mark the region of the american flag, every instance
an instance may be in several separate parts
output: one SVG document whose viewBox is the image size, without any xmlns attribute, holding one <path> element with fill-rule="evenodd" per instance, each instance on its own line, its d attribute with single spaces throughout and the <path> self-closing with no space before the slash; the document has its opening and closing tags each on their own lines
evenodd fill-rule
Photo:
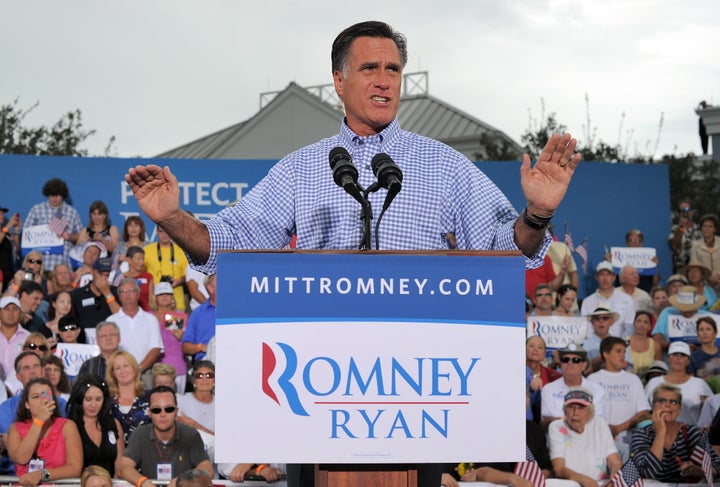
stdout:
<svg viewBox="0 0 720 487">
<path fill-rule="evenodd" d="M 545 487 L 545 478 L 530 449 L 526 446 L 526 461 L 517 463 L 514 470 L 515 474 L 532 482 L 535 487 Z"/>
<path fill-rule="evenodd" d="M 621 469 L 612 476 L 608 484 L 614 487 L 644 487 L 644 482 L 632 458 L 621 467 Z"/>
<path fill-rule="evenodd" d="M 573 250 L 580 256 L 582 260 L 581 267 L 584 273 L 588 272 L 587 271 L 587 267 L 588 257 L 587 248 L 588 240 L 586 236 L 582 243 Z"/>
<path fill-rule="evenodd" d="M 57 217 L 59 216 L 53 216 L 48 224 L 48 228 L 54 233 L 58 236 L 61 236 L 65 230 L 67 226 L 67 220 L 65 216 Z"/>
<path fill-rule="evenodd" d="M 569 230 L 569 226 L 567 220 L 565 223 L 564 221 L 565 229 L 564 238 L 564 242 L 569 248 L 571 253 L 574 252 L 574 245 L 572 237 Z"/>
<path fill-rule="evenodd" d="M 714 485 L 713 480 L 711 457 L 708 453 L 707 450 L 700 445 L 695 447 L 692 453 L 690 460 L 695 463 L 701 466 L 706 478 L 707 482 L 711 487 Z"/>
</svg>

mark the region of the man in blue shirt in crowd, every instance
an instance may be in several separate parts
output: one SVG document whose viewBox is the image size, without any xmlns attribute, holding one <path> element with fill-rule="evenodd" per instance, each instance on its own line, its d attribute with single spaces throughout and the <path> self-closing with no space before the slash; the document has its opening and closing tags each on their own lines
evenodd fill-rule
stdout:
<svg viewBox="0 0 720 487">
<path fill-rule="evenodd" d="M 357 249 L 363 237 L 363 224 L 358 220 L 358 204 L 335 184 L 328 162 L 329 152 L 336 147 L 342 147 L 351 154 L 358 172 L 358 183 L 365 189 L 376 180 L 370 162 L 379 152 L 389 155 L 403 172 L 403 186 L 384 218 L 379 237 L 380 249 L 426 250 L 455 248 L 477 250 L 520 250 L 526 257 L 526 267 L 533 268 L 541 265 L 551 239 L 545 229 L 564 196 L 581 156 L 573 153 L 577 142 L 569 134 L 552 136 L 533 167 L 525 154 L 521 168 L 521 185 L 528 204 L 520 217 L 499 189 L 463 155 L 441 143 L 401 129 L 396 117 L 400 100 L 402 73 L 407 61 L 406 38 L 383 22 L 370 21 L 353 25 L 340 33 L 333 43 L 331 56 L 334 85 L 346 111 L 339 134 L 301 149 L 285 157 L 237 204 L 222 211 L 212 220 L 201 222 L 180 209 L 180 189 L 176 178 L 169 169 L 153 165 L 132 167 L 125 177 L 141 209 L 183 248 L 195 268 L 209 274 L 215 272 L 217 250 L 222 249 L 278 249 L 286 246 L 295 233 L 297 249 Z M 440 470 L 436 474 L 419 475 L 419 485 L 440 485 Z M 381 207 L 387 192 L 379 191 L 368 196 L 373 207 Z M 288 486 L 301 485 L 294 471 L 288 467 Z"/>
</svg>

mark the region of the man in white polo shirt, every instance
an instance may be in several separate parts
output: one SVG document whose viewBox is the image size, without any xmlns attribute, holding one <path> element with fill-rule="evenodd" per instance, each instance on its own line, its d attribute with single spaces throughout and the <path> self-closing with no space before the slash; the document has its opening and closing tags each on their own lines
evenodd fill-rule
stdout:
<svg viewBox="0 0 720 487">
<path fill-rule="evenodd" d="M 581 386 L 590 390 L 594 398 L 595 414 L 605 419 L 606 415 L 605 408 L 606 402 L 605 391 L 600 385 L 589 381 L 582 375 L 588 364 L 587 353 L 580 345 L 570 344 L 564 349 L 559 351 L 560 360 L 563 376 L 543 387 L 541 393 L 541 405 L 542 423 L 547 424 L 563 416 L 563 408 L 565 396 L 571 387 Z"/>
<path fill-rule="evenodd" d="M 160 358 L 163 348 L 163 344 L 158 322 L 154 314 L 144 311 L 139 305 L 139 287 L 136 280 L 131 278 L 126 278 L 121 281 L 118 287 L 118 294 L 121 307 L 120 311 L 108 317 L 107 320 L 116 323 L 120 330 L 121 341 L 120 348 L 131 353 L 139 363 L 143 376 L 143 382 L 147 389 L 152 389 L 151 367 Z"/>
</svg>

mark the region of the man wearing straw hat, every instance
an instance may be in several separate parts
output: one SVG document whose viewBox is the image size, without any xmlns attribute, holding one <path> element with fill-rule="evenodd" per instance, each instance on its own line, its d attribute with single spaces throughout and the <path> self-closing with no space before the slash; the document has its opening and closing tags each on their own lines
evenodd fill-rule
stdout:
<svg viewBox="0 0 720 487">
<path fill-rule="evenodd" d="M 713 314 L 707 311 L 699 311 L 706 301 L 706 297 L 698 292 L 694 286 L 682 286 L 678 293 L 669 297 L 670 306 L 662 311 L 653 330 L 653 338 L 660 343 L 666 351 L 671 341 L 683 341 L 697 344 L 696 322 L 699 317 Z"/>
</svg>

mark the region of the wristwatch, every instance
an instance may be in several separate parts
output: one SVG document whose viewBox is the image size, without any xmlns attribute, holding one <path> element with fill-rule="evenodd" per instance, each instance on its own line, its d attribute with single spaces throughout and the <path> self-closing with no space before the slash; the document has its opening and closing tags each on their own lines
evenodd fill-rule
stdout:
<svg viewBox="0 0 720 487">
<path fill-rule="evenodd" d="M 45 469 L 42 469 L 42 481 L 45 482 L 49 481 L 50 479 L 50 474 L 49 470 Z"/>
</svg>

